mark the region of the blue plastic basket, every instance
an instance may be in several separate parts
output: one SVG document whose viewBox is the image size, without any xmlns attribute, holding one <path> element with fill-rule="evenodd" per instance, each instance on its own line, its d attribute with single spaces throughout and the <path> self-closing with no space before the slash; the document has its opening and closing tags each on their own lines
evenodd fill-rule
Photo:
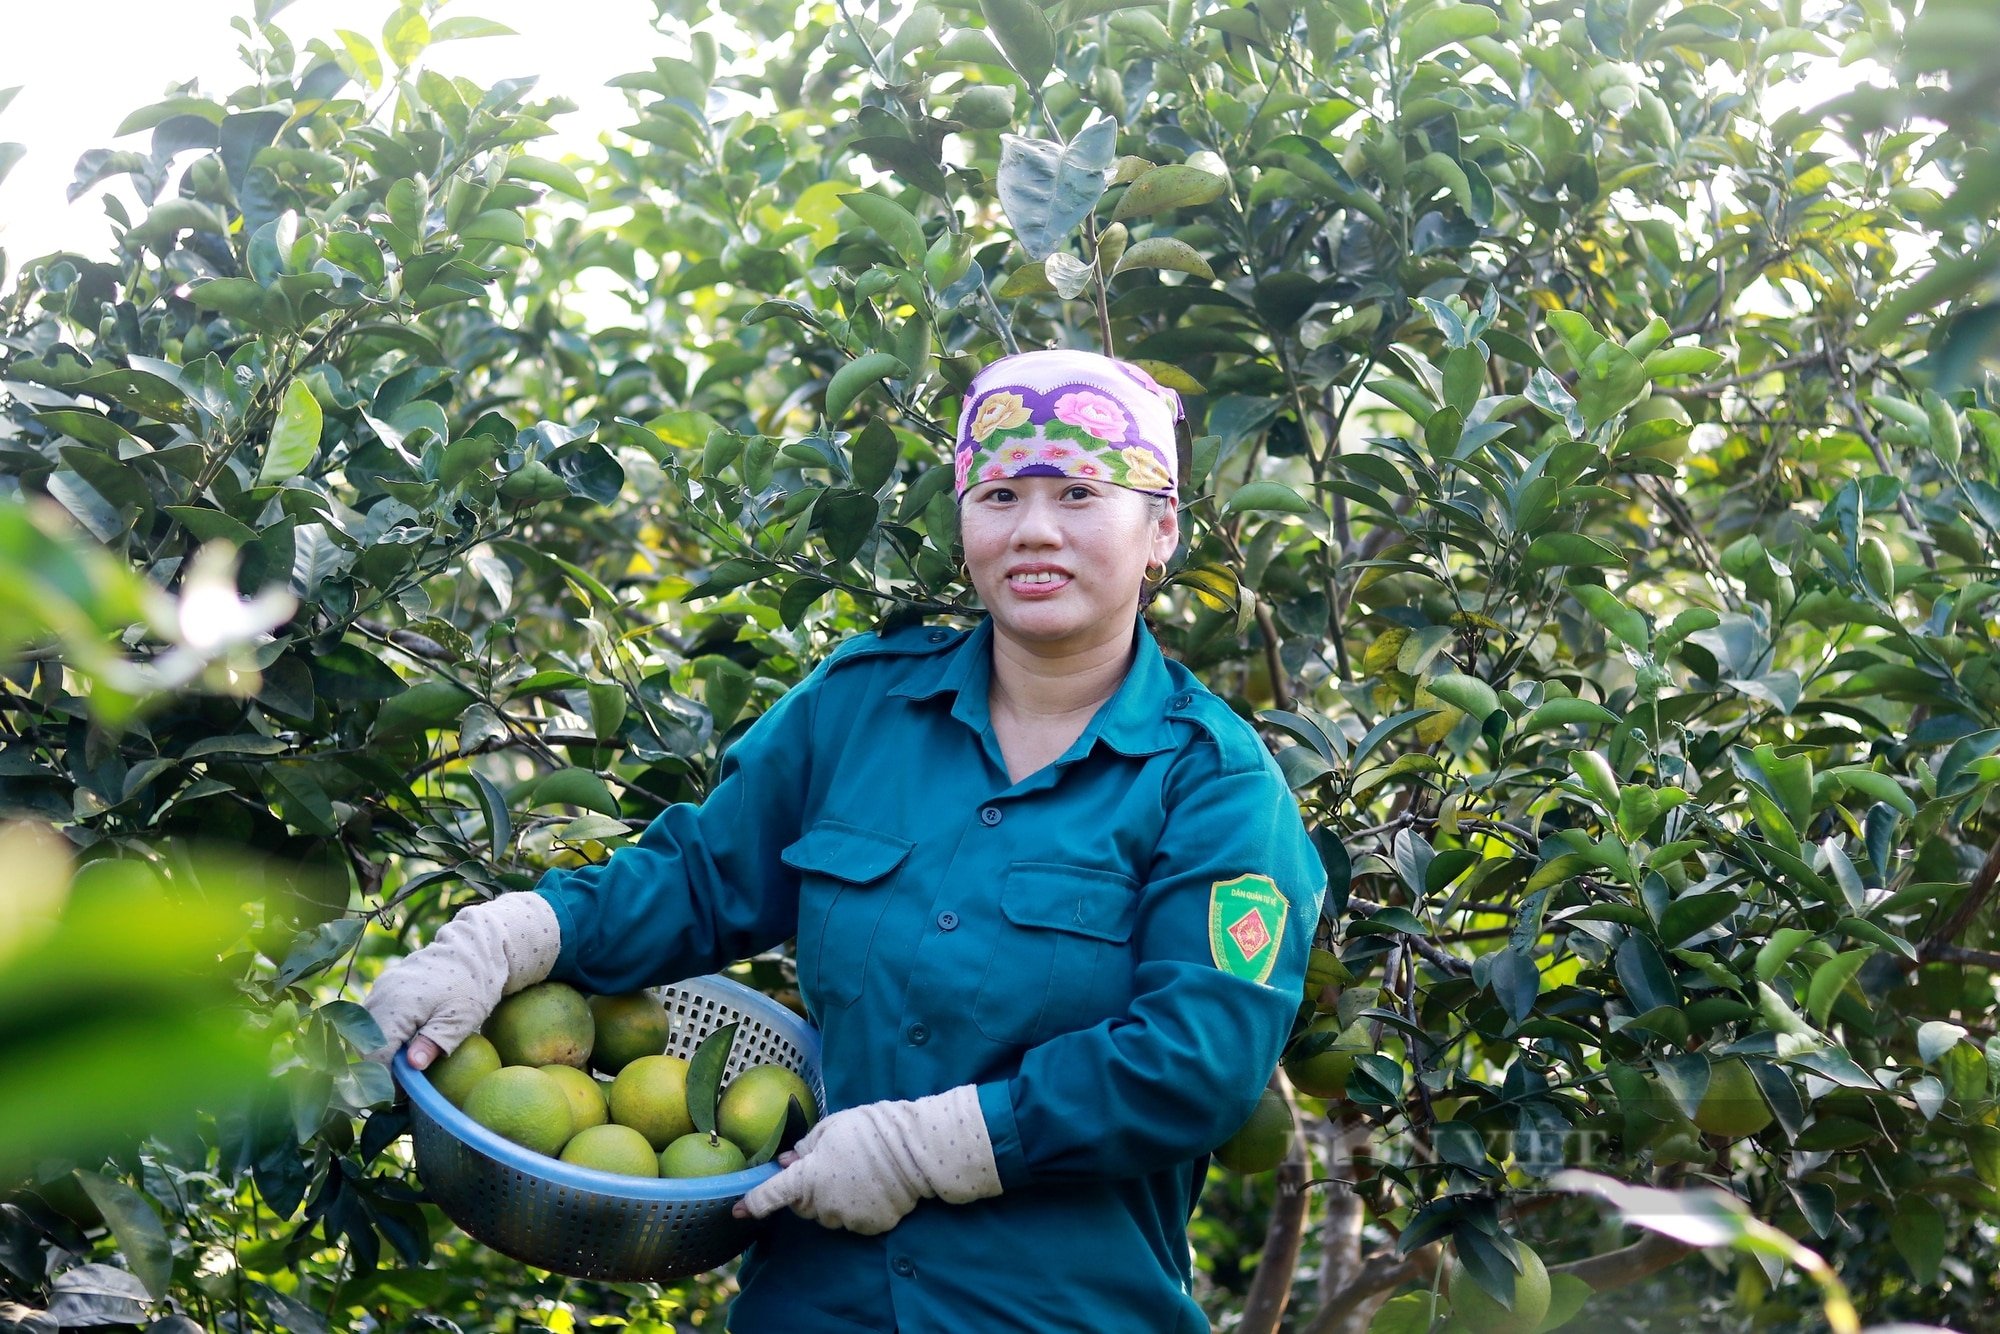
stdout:
<svg viewBox="0 0 2000 1334">
<path fill-rule="evenodd" d="M 469 1235 L 503 1254 L 536 1267 L 577 1277 L 608 1281 L 667 1281 L 703 1273 L 739 1255 L 753 1238 L 760 1223 L 731 1216 L 733 1203 L 780 1170 L 774 1163 L 712 1178 L 642 1179 L 578 1167 L 524 1148 L 477 1124 L 451 1103 L 398 1051 L 391 1068 L 409 1098 L 417 1170 L 432 1200 Z M 724 1075 L 727 1080 L 750 1065 L 778 1063 L 802 1075 L 811 1091 L 817 1115 L 825 1112 L 819 1035 L 792 1011 L 751 988 L 712 975 L 657 989 L 673 1023 L 665 1053 L 687 1059 L 706 1035 L 731 1022 L 740 1024 Z"/>
</svg>

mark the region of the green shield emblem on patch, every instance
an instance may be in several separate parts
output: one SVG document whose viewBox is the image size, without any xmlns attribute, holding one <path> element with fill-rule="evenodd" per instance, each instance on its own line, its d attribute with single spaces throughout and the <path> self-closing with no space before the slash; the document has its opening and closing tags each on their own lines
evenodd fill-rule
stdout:
<svg viewBox="0 0 2000 1334">
<path fill-rule="evenodd" d="M 1260 983 L 1266 982 L 1275 965 L 1288 911 L 1288 902 L 1268 876 L 1247 874 L 1212 884 L 1208 924 L 1212 956 L 1216 965 L 1233 975 Z"/>
</svg>

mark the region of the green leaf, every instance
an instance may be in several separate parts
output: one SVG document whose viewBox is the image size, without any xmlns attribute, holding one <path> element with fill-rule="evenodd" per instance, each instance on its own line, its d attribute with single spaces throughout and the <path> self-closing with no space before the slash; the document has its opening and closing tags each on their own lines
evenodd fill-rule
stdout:
<svg viewBox="0 0 2000 1334">
<path fill-rule="evenodd" d="M 1183 272 L 1211 281 L 1215 276 L 1207 262 L 1192 246 L 1176 238 L 1151 237 L 1130 245 L 1119 259 L 1113 270 L 1114 275 L 1141 268 L 1161 269 Z"/>
<path fill-rule="evenodd" d="M 1435 708 L 1424 708 L 1399 712 L 1379 722 L 1369 730 L 1355 748 L 1351 762 L 1351 768 L 1357 769 L 1372 751 L 1397 733 L 1443 711 Z"/>
<path fill-rule="evenodd" d="M 1967 1030 L 1961 1026 L 1947 1021 L 1933 1020 L 1921 1024 L 1917 1033 L 1917 1045 L 1920 1058 L 1926 1065 L 1935 1064 L 1939 1058 L 1967 1037 Z"/>
<path fill-rule="evenodd" d="M 575 768 L 566 768 L 551 772 L 535 784 L 529 805 L 534 808 L 550 805 L 573 805 L 614 817 L 622 815 L 618 803 L 609 791 L 602 778 L 592 771 Z"/>
<path fill-rule="evenodd" d="M 1569 591 L 1592 617 L 1630 648 L 1644 653 L 1651 643 L 1651 633 L 1644 615 L 1601 586 L 1579 583 L 1570 585 Z"/>
<path fill-rule="evenodd" d="M 169 1294 L 173 1261 L 171 1244 L 162 1222 L 144 1196 L 122 1181 L 95 1173 L 78 1171 L 75 1177 L 102 1215 L 132 1273 L 156 1301 L 164 1301 Z"/>
<path fill-rule="evenodd" d="M 1615 957 L 1616 973 L 1635 1009 L 1641 1013 L 1660 1008 L 1678 1008 L 1682 999 L 1672 973 L 1657 947 L 1642 935 L 1634 933 L 1627 936 L 1617 949 Z"/>
<path fill-rule="evenodd" d="M 843 418 L 856 398 L 869 387 L 886 379 L 907 379 L 911 372 L 897 356 L 884 352 L 870 352 L 845 365 L 832 376 L 826 392 L 825 415 L 828 422 L 837 422 Z"/>
<path fill-rule="evenodd" d="M 384 206 L 389 222 L 388 240 L 398 256 L 407 261 L 421 248 L 430 201 L 428 184 L 420 175 L 397 179 L 390 187 L 384 199 Z"/>
<path fill-rule="evenodd" d="M 1894 776 L 1855 766 L 1850 766 L 1823 771 L 1817 778 L 1832 788 L 1855 792 L 1873 801 L 1887 804 L 1908 819 L 1916 815 L 1915 803 Z"/>
<path fill-rule="evenodd" d="M 1710 349 L 1694 346 L 1680 346 L 1660 349 L 1647 355 L 1642 364 L 1646 377 L 1655 380 L 1670 376 L 1707 374 L 1726 360 L 1723 354 Z"/>
<path fill-rule="evenodd" d="M 1864 964 L 1880 951 L 1871 948 L 1846 951 L 1826 961 L 1814 970 L 1807 992 L 1807 1012 L 1816 1024 L 1823 1027 L 1835 1002 Z"/>
<path fill-rule="evenodd" d="M 760 1166 L 775 1159 L 782 1150 L 797 1143 L 810 1129 L 810 1113 L 801 1104 L 797 1095 L 788 1097 L 786 1114 L 782 1122 L 774 1128 L 769 1137 L 748 1160 L 747 1167 Z"/>
<path fill-rule="evenodd" d="M 1247 513 L 1276 513 L 1304 515 L 1314 512 L 1311 504 L 1290 487 L 1274 481 L 1254 480 L 1236 488 L 1224 506 L 1224 514 Z"/>
<path fill-rule="evenodd" d="M 1605 423 L 1632 403 L 1647 384 L 1647 374 L 1642 363 L 1623 348 L 1607 341 L 1596 349 L 1579 369 L 1575 387 L 1575 395 L 1587 426 L 1593 429 Z"/>
<path fill-rule="evenodd" d="M 1128 218 L 1177 208 L 1198 206 L 1222 197 L 1230 187 L 1227 177 L 1202 169 L 1181 164 L 1171 164 L 1151 168 L 1130 184 L 1113 211 L 1112 221 L 1122 221 Z"/>
<path fill-rule="evenodd" d="M 1660 916 L 1660 938 L 1669 948 L 1679 945 L 1720 922 L 1730 915 L 1742 901 L 1736 893 L 1727 890 L 1686 896 L 1671 902 Z"/>
<path fill-rule="evenodd" d="M 325 969 L 346 956 L 361 938 L 366 923 L 359 918 L 343 917 L 322 924 L 297 936 L 267 988 L 274 995 L 303 979 Z"/>
<path fill-rule="evenodd" d="M 1464 674 L 1453 673 L 1432 678 L 1426 683 L 1430 692 L 1482 722 L 1501 707 L 1498 696 L 1491 685 L 1482 679 Z"/>
<path fill-rule="evenodd" d="M 1917 1283 L 1927 1288 L 1936 1282 L 1947 1241 L 1946 1223 L 1937 1206 L 1921 1194 L 1907 1192 L 1899 1194 L 1890 1231 L 1893 1244 L 1910 1269 Z"/>
<path fill-rule="evenodd" d="M 606 841 L 629 839 L 632 831 L 624 821 L 595 812 L 591 812 L 567 823 L 557 831 L 556 837 L 565 842 L 576 843 L 589 840 Z"/>
<path fill-rule="evenodd" d="M 511 811 L 503 795 L 491 780 L 475 769 L 471 771 L 475 784 L 475 790 L 487 823 L 490 854 L 496 860 L 504 860 L 511 855 L 513 832 Z"/>
<path fill-rule="evenodd" d="M 1575 725 L 1599 726 L 1614 725 L 1619 721 L 1618 717 L 1603 706 L 1587 700 L 1566 697 L 1546 701 L 1531 711 L 1519 725 L 1518 730 L 1525 733 L 1549 727 Z"/>
<path fill-rule="evenodd" d="M 1451 350 L 1446 359 L 1443 374 L 1444 398 L 1446 405 L 1464 417 L 1470 414 L 1476 406 L 1485 383 L 1487 358 L 1477 347 L 1463 346 Z"/>
<path fill-rule="evenodd" d="M 433 39 L 427 19 L 417 5 L 405 3 L 387 19 L 382 30 L 382 49 L 397 67 L 406 68 L 411 65 Z"/>
<path fill-rule="evenodd" d="M 196 116 L 220 127 L 225 115 L 224 107 L 209 99 L 192 95 L 183 95 L 170 98 L 129 113 L 113 132 L 114 139 L 153 128 L 170 119 L 182 116 Z"/>
<path fill-rule="evenodd" d="M 380 1049 L 384 1044 L 384 1036 L 375 1018 L 361 1004 L 345 1000 L 333 1000 L 319 1007 L 315 1013 L 340 1033 L 357 1054 L 363 1055 Z"/>
<path fill-rule="evenodd" d="M 498 36 L 511 36 L 518 35 L 514 30 L 496 21 L 470 16 L 445 18 L 430 29 L 430 39 L 431 43 Z"/>
<path fill-rule="evenodd" d="M 1056 34 L 1042 7 L 1033 0 L 980 0 L 980 7 L 988 29 L 1011 66 L 1022 78 L 1031 92 L 1039 89 L 1053 66 L 1056 55 Z"/>
<path fill-rule="evenodd" d="M 900 458 L 901 447 L 893 430 L 885 423 L 876 418 L 868 423 L 850 445 L 851 477 L 855 487 L 859 490 L 873 494 L 891 477 Z"/>
<path fill-rule="evenodd" d="M 197 406 L 181 386 L 160 375 L 136 369 L 120 369 L 93 375 L 71 386 L 73 391 L 111 400 L 151 420 L 172 423 L 198 431 L 204 422 Z M 210 284 L 193 289 L 197 298 Z"/>
<path fill-rule="evenodd" d="M 1398 53 L 1403 63 L 1409 65 L 1448 44 L 1491 35 L 1498 31 L 1500 17 L 1494 10 L 1475 4 L 1452 4 L 1421 15 L 1402 31 L 1398 45 Z"/>
<path fill-rule="evenodd" d="M 868 191 L 859 191 L 840 196 L 840 203 L 859 217 L 887 243 L 906 267 L 915 270 L 920 268 L 926 251 L 921 227 L 916 218 L 900 205 L 884 196 Z"/>
<path fill-rule="evenodd" d="M 1619 804 L 1619 783 L 1608 761 L 1601 752 L 1589 749 L 1571 750 L 1568 755 L 1572 770 L 1588 790 L 1607 811 L 1615 811 Z"/>
<path fill-rule="evenodd" d="M 516 155 L 508 161 L 507 174 L 510 179 L 521 179 L 533 181 L 579 201 L 586 201 L 589 195 L 574 171 L 561 163 L 529 155 Z M 441 28 L 457 20 L 448 20 Z"/>
<path fill-rule="evenodd" d="M 477 698 L 473 693 L 454 682 L 440 679 L 419 681 L 401 694 L 385 702 L 377 715 L 371 735 L 378 741 L 443 727 L 455 721 Z"/>
<path fill-rule="evenodd" d="M 492 209 L 481 212 L 457 230 L 461 239 L 468 242 L 490 242 L 524 249 L 528 243 L 525 220 L 521 214 L 511 209 Z"/>
<path fill-rule="evenodd" d="M 1555 533 L 1538 536 L 1530 545 L 1524 564 L 1525 569 L 1534 570 L 1557 566 L 1598 567 L 1623 567 L 1628 563 L 1626 555 L 1602 541 L 1576 533 Z"/>
<path fill-rule="evenodd" d="M 302 378 L 296 378 L 288 385 L 257 481 L 260 486 L 281 484 L 300 474 L 311 460 L 319 445 L 323 421 L 321 408 Z"/>
<path fill-rule="evenodd" d="M 704 1038 L 690 1057 L 686 1085 L 686 1102 L 689 1115 L 697 1131 L 711 1135 L 717 1134 L 716 1118 L 724 1074 L 739 1024 L 731 1023 L 714 1030 Z"/>
<path fill-rule="evenodd" d="M 997 185 L 1003 209 L 1022 246 L 1033 259 L 1041 260 L 1061 248 L 1104 193 L 1115 152 L 1117 122 L 1096 112 L 1068 143 L 1004 134 Z M 1008 0 L 1025 5 L 1029 0 Z"/>
</svg>

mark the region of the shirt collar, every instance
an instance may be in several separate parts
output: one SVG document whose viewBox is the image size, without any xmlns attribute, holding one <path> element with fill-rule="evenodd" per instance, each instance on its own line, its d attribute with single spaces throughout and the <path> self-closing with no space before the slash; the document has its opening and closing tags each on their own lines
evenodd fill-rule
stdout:
<svg viewBox="0 0 2000 1334">
<path fill-rule="evenodd" d="M 1127 756 L 1143 756 L 1171 750 L 1177 742 L 1167 720 L 1175 687 L 1165 657 L 1144 618 L 1135 617 L 1135 652 L 1128 672 L 1111 698 L 1102 705 L 1064 759 L 1081 758 L 1096 740 Z M 981 734 L 991 725 L 987 696 L 991 679 L 992 621 L 984 616 L 951 650 L 917 661 L 908 675 L 889 690 L 889 694 L 919 700 L 952 694 L 952 714 Z"/>
</svg>

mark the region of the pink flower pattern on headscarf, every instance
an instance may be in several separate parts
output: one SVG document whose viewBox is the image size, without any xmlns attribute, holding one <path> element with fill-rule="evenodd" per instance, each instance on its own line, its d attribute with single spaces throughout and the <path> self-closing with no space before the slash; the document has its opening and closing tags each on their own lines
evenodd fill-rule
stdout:
<svg viewBox="0 0 2000 1334">
<path fill-rule="evenodd" d="M 1100 439 L 1115 443 L 1122 442 L 1126 435 L 1126 422 L 1117 405 L 1105 396 L 1087 391 L 1080 390 L 1064 394 L 1055 402 L 1054 411 L 1058 420 L 1081 428 Z"/>
</svg>

